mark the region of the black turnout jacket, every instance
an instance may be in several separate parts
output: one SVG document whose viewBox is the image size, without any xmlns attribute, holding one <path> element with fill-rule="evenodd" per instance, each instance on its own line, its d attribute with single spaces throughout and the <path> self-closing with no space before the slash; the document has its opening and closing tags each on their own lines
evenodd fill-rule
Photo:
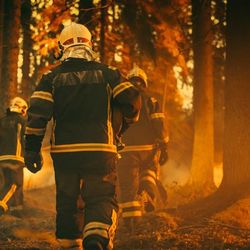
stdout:
<svg viewBox="0 0 250 250">
<path fill-rule="evenodd" d="M 160 142 L 168 143 L 168 139 L 169 141 L 167 130 L 164 122 L 165 118 L 164 114 L 161 110 L 159 103 L 155 97 L 153 97 L 147 93 L 142 93 L 142 106 L 139 119 L 137 123 L 132 125 L 126 132 L 123 137 L 123 141 L 126 146 L 121 152 L 138 151 L 149 151 L 155 148 L 157 141 L 162 141 Z"/>
<path fill-rule="evenodd" d="M 7 111 L 6 115 L 0 119 L 0 164 L 4 161 L 16 163 L 23 165 L 24 161 L 23 157 L 24 145 L 25 118 L 20 114 L 15 112 L 13 112 Z"/>
<path fill-rule="evenodd" d="M 72 160 L 77 164 L 76 159 L 81 159 L 86 156 L 86 152 L 94 152 L 99 154 L 90 157 L 98 157 L 102 154 L 113 154 L 117 152 L 112 125 L 112 110 L 114 106 L 118 107 L 121 111 L 125 121 L 128 123 L 132 123 L 138 120 L 141 103 L 139 92 L 129 81 L 122 77 L 119 71 L 115 69 L 94 61 L 88 61 L 78 58 L 68 58 L 58 66 L 48 73 L 43 75 L 30 100 L 30 106 L 28 110 L 28 121 L 26 129 L 26 150 L 39 152 L 45 132 L 47 123 L 53 117 L 54 124 L 51 141 L 51 151 L 53 159 L 63 164 L 68 164 Z"/>
</svg>

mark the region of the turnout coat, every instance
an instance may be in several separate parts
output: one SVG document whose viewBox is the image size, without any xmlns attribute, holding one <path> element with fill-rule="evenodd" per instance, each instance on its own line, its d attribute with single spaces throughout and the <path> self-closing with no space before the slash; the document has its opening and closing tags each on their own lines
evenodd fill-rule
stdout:
<svg viewBox="0 0 250 250">
<path fill-rule="evenodd" d="M 139 119 L 140 100 L 138 90 L 129 81 L 122 77 L 119 71 L 97 62 L 78 58 L 68 58 L 62 64 L 43 76 L 35 91 L 31 97 L 28 113 L 29 117 L 26 129 L 26 150 L 38 152 L 41 147 L 41 143 L 44 136 L 47 123 L 52 117 L 54 121 L 51 142 L 51 152 L 54 163 L 64 166 L 68 166 L 70 161 L 72 166 L 77 166 L 85 163 L 94 158 L 102 158 L 115 156 L 117 153 L 112 125 L 112 111 L 113 107 L 117 107 L 121 111 L 126 123 L 132 123 Z"/>
</svg>

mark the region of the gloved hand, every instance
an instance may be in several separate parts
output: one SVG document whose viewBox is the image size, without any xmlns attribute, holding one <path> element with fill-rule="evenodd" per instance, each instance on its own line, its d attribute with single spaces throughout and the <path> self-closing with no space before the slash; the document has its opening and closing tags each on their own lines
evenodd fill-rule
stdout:
<svg viewBox="0 0 250 250">
<path fill-rule="evenodd" d="M 167 143 L 163 141 L 157 141 L 156 143 L 157 147 L 160 151 L 159 163 L 161 167 L 163 165 L 167 162 L 168 158 L 168 152 Z"/>
<path fill-rule="evenodd" d="M 43 160 L 42 156 L 40 152 L 26 151 L 24 155 L 24 158 L 25 164 L 27 168 L 30 172 L 35 173 L 41 170 L 41 169 L 43 165 Z"/>
<path fill-rule="evenodd" d="M 160 149 L 161 152 L 160 153 L 159 163 L 161 166 L 165 164 L 167 162 L 168 158 L 168 153 L 167 149 Z"/>
</svg>

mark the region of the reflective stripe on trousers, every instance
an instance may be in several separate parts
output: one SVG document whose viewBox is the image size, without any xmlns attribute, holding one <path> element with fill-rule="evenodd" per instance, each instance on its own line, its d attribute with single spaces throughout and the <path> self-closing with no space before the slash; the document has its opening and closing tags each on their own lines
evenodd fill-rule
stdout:
<svg viewBox="0 0 250 250">
<path fill-rule="evenodd" d="M 122 217 L 125 218 L 138 217 L 142 216 L 142 206 L 140 202 L 136 200 L 128 202 L 120 203 L 119 202 L 119 206 L 121 209 Z"/>
</svg>

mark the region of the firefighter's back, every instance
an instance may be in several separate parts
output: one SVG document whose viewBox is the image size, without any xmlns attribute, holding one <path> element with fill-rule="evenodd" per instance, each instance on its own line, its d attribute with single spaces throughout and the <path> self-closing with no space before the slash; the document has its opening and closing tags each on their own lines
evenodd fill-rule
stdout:
<svg viewBox="0 0 250 250">
<path fill-rule="evenodd" d="M 111 122 L 111 110 L 110 103 L 112 90 L 108 80 L 115 77 L 116 72 L 110 69 L 106 66 L 100 63 L 93 61 L 89 62 L 83 59 L 70 58 L 63 63 L 51 73 L 51 77 L 53 88 L 54 110 L 54 116 L 55 123 L 54 134 L 52 144 L 52 155 L 55 160 L 60 161 L 60 164 L 71 161 L 75 162 L 79 166 L 81 162 L 86 164 L 90 159 L 114 157 L 116 152 L 116 148 L 114 144 L 113 132 Z"/>
<path fill-rule="evenodd" d="M 0 163 L 2 162 L 1 161 L 10 160 L 17 160 L 19 159 L 17 158 L 22 156 L 22 146 L 23 142 L 22 137 L 23 133 L 21 132 L 24 128 L 24 120 L 19 114 L 12 112 L 7 112 L 9 113 L 0 119 Z"/>
</svg>

